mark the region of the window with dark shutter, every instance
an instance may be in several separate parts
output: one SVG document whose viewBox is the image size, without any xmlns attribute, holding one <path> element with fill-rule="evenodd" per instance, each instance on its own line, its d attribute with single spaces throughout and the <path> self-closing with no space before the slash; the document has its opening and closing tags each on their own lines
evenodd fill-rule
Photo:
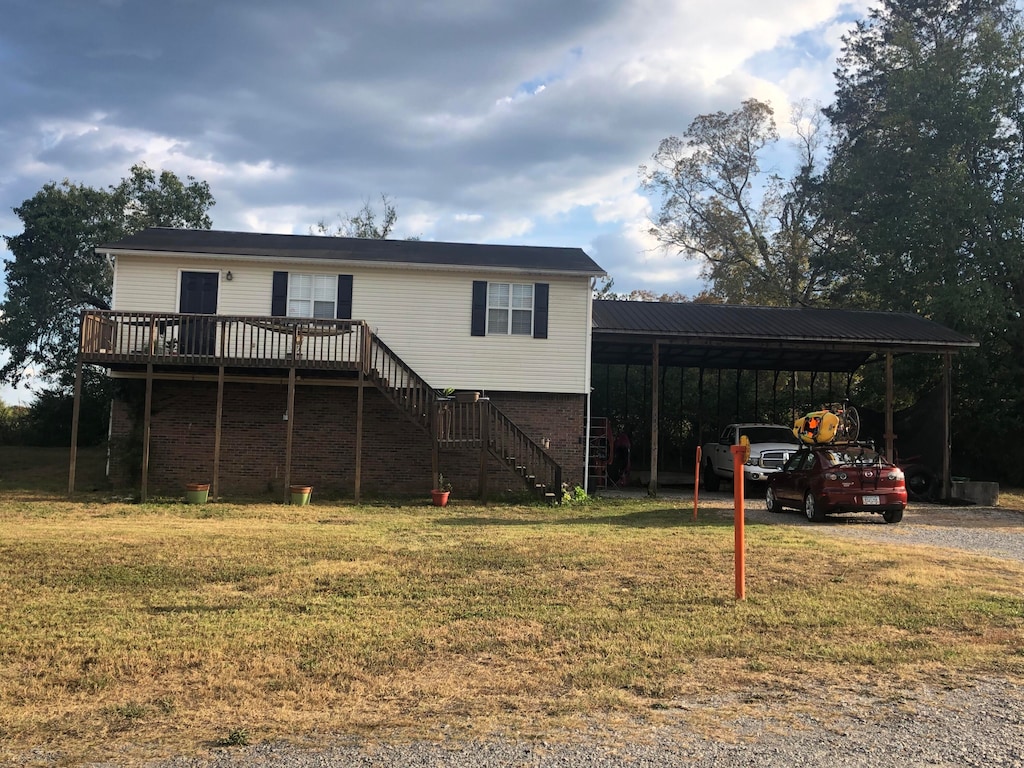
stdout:
<svg viewBox="0 0 1024 768">
<path fill-rule="evenodd" d="M 534 286 L 534 313 L 533 338 L 546 339 L 548 336 L 548 315 L 549 293 L 549 284 L 543 283 L 536 283 Z"/>
<path fill-rule="evenodd" d="M 487 301 L 487 285 L 486 281 L 473 281 L 472 293 L 471 336 L 486 336 Z"/>
<path fill-rule="evenodd" d="M 286 316 L 287 312 L 288 288 L 288 273 L 284 271 L 275 271 L 273 274 L 272 295 L 271 316 Z"/>
<path fill-rule="evenodd" d="M 352 319 L 353 275 L 338 275 L 336 315 L 337 319 Z"/>
</svg>

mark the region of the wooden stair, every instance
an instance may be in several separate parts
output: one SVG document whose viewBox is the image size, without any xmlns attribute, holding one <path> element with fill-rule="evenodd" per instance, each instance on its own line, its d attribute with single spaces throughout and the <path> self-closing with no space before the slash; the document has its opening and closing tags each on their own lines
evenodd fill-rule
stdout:
<svg viewBox="0 0 1024 768">
<path fill-rule="evenodd" d="M 464 403 L 446 397 L 432 387 L 383 342 L 375 333 L 368 333 L 363 373 L 388 400 L 413 423 L 437 442 L 439 448 L 478 449 L 485 450 L 521 478 L 526 488 L 538 497 L 553 503 L 560 502 L 562 494 L 562 468 L 546 451 L 487 398 Z"/>
</svg>

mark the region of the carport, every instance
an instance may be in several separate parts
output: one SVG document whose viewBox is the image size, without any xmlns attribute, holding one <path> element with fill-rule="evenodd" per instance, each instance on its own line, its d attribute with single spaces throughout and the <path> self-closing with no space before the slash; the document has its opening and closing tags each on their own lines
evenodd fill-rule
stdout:
<svg viewBox="0 0 1024 768">
<path fill-rule="evenodd" d="M 704 370 L 766 371 L 785 372 L 828 373 L 846 375 L 847 387 L 854 373 L 871 361 L 885 364 L 884 453 L 891 459 L 894 454 L 893 402 L 894 398 L 893 361 L 898 354 L 939 354 L 942 361 L 942 385 L 943 437 L 941 478 L 943 498 L 950 496 L 950 415 L 952 354 L 979 345 L 969 337 L 911 313 L 831 309 L 744 306 L 700 303 L 677 303 L 594 300 L 591 365 L 645 365 L 650 372 L 650 494 L 658 493 L 659 372 L 667 368 L 699 369 L 702 383 Z"/>
</svg>

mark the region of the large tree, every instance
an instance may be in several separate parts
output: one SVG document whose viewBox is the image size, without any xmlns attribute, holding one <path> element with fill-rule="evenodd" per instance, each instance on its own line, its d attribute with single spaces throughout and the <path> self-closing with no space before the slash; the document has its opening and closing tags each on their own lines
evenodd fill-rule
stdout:
<svg viewBox="0 0 1024 768">
<path fill-rule="evenodd" d="M 829 267 L 835 244 L 834 231 L 820 215 L 816 203 L 818 164 L 823 138 L 821 117 L 804 109 L 795 111 L 793 121 L 798 138 L 798 171 L 789 179 L 762 171 L 763 158 L 780 142 L 772 107 L 766 103 L 748 98 L 737 110 L 697 116 L 682 136 L 663 139 L 653 157 L 653 165 L 639 168 L 644 188 L 660 197 L 661 207 L 650 231 L 663 245 L 702 262 L 703 275 L 710 283 L 710 294 L 724 301 L 788 306 L 814 305 L 839 287 L 839 275 Z"/>
<path fill-rule="evenodd" d="M 311 234 L 340 237 L 387 240 L 397 223 L 398 216 L 396 208 L 387 194 L 381 194 L 382 210 L 378 215 L 367 198 L 357 214 L 347 214 L 339 215 L 337 224 L 332 227 L 323 218 L 309 230 Z"/>
<path fill-rule="evenodd" d="M 963 417 L 956 441 L 980 461 L 960 471 L 992 473 L 993 463 L 1007 453 L 984 448 L 1000 436 L 1017 445 L 1024 426 L 1022 391 L 1024 351 L 1022 228 L 1024 224 L 1024 153 L 1022 61 L 1024 46 L 1020 15 L 1012 0 L 884 0 L 846 36 L 838 68 L 836 100 L 826 111 L 837 137 L 827 175 L 831 217 L 856 241 L 849 260 L 850 277 L 879 308 L 914 311 L 975 336 L 982 344 L 980 352 L 960 356 L 971 375 L 960 379 L 958 413 Z M 1016 481 L 1024 481 L 1019 452 L 1015 453 Z M 939 368 L 931 366 L 933 380 Z"/>
<path fill-rule="evenodd" d="M 95 253 L 95 246 L 123 237 L 150 226 L 209 228 L 212 224 L 207 210 L 215 203 L 207 183 L 188 177 L 185 182 L 168 170 L 158 174 L 144 165 L 135 165 L 128 177 L 104 190 L 66 181 L 49 183 L 14 210 L 23 223 L 23 233 L 4 237 L 14 257 L 5 264 L 7 291 L 0 308 L 0 347 L 8 353 L 8 360 L 0 371 L 0 379 L 17 384 L 27 366 L 34 368 L 37 375 L 62 387 L 70 386 L 73 376 L 79 313 L 86 308 L 109 309 L 112 269 L 106 258 Z"/>
</svg>

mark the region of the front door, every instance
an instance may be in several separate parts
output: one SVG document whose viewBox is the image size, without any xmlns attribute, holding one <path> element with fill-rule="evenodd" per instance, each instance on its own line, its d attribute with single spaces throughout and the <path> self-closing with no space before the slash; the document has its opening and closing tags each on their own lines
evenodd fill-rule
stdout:
<svg viewBox="0 0 1024 768">
<path fill-rule="evenodd" d="M 217 311 L 219 274 L 214 272 L 194 272 L 182 271 L 181 276 L 179 311 L 184 314 L 215 315 Z M 201 355 L 213 355 L 216 347 L 216 321 L 211 318 L 183 318 L 179 334 L 182 354 Z"/>
</svg>

